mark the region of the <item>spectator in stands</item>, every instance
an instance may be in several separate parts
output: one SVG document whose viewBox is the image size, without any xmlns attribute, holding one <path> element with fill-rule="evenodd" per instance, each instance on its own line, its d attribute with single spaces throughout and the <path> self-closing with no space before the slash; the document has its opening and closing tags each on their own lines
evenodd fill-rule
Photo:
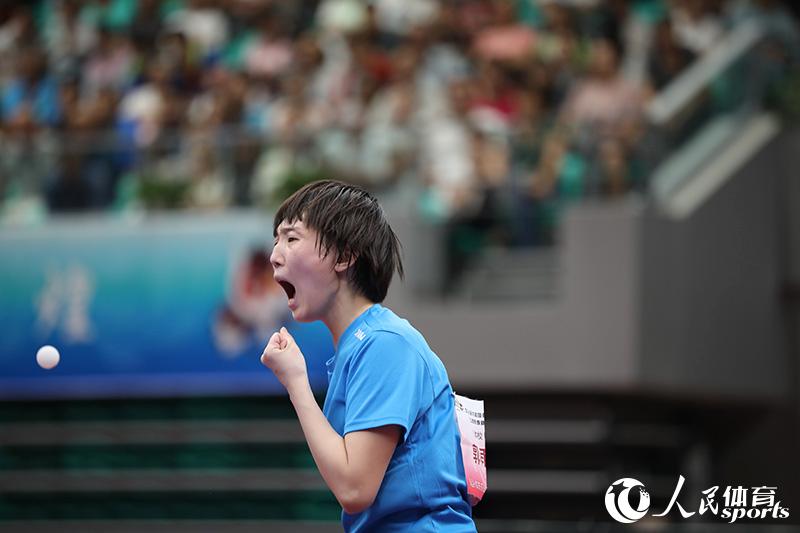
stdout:
<svg viewBox="0 0 800 533">
<path fill-rule="evenodd" d="M 534 196 L 530 181 L 540 157 L 540 149 L 550 125 L 544 101 L 543 90 L 530 90 L 520 92 L 518 103 L 519 111 L 509 140 L 510 146 L 509 194 L 511 198 L 509 209 L 509 218 L 510 244 L 528 246 L 544 243 L 540 218 L 541 212 L 539 202 Z M 528 86 L 534 85 L 534 81 L 528 81 Z"/>
<path fill-rule="evenodd" d="M 544 96 L 548 107 L 556 109 L 562 105 L 564 99 L 578 76 L 579 65 L 583 58 L 583 51 L 589 47 L 589 37 L 579 32 L 577 18 L 574 12 L 565 5 L 555 2 L 542 5 L 542 28 L 538 34 L 535 49 L 537 57 L 544 66 L 543 75 L 539 86 L 545 88 Z"/>
<path fill-rule="evenodd" d="M 18 52 L 15 75 L 2 87 L 2 118 L 6 131 L 19 134 L 34 133 L 40 128 L 54 125 L 59 121 L 61 112 L 58 94 L 58 85 L 54 77 L 47 69 L 47 60 L 43 51 L 38 47 L 27 47 Z"/>
<path fill-rule="evenodd" d="M 182 34 L 186 36 L 193 51 L 203 61 L 213 61 L 221 53 L 229 38 L 229 22 L 224 12 L 215 0 L 189 0 L 180 8 L 166 16 L 165 24 L 169 29 Z"/>
<path fill-rule="evenodd" d="M 441 109 L 427 118 L 421 132 L 421 161 L 423 177 L 427 192 L 423 199 L 423 213 L 437 221 L 455 215 L 463 210 L 472 208 L 476 200 L 475 192 L 477 180 L 473 157 L 471 153 L 471 135 L 466 116 L 473 93 L 473 81 L 468 78 L 451 81 L 445 94 L 449 98 L 443 101 Z"/>
<path fill-rule="evenodd" d="M 160 136 L 162 127 L 169 121 L 168 115 L 173 114 L 178 114 L 183 110 L 177 106 L 169 108 L 182 103 L 169 82 L 167 66 L 160 62 L 153 62 L 145 66 L 145 82 L 126 93 L 120 103 L 118 111 L 121 124 L 130 137 L 135 146 L 145 147 L 152 144 Z"/>
<path fill-rule="evenodd" d="M 611 133 L 620 122 L 630 117 L 637 117 L 642 113 L 644 102 L 644 93 L 640 87 L 622 77 L 618 67 L 619 53 L 613 42 L 606 39 L 599 39 L 592 42 L 589 57 L 589 65 L 587 75 L 576 83 L 568 95 L 561 112 L 560 121 L 576 135 L 585 134 L 585 138 L 580 138 L 579 143 L 592 146 L 599 136 Z"/>
<path fill-rule="evenodd" d="M 44 12 L 43 26 L 41 32 L 41 39 L 49 57 L 51 69 L 58 75 L 67 75 L 78 70 L 80 62 L 94 47 L 97 41 L 97 28 L 84 18 L 80 16 L 81 4 L 78 0 L 54 0 Z"/>
<path fill-rule="evenodd" d="M 359 163 L 361 167 L 360 171 L 366 183 L 373 188 L 385 187 L 400 180 L 413 181 L 413 176 L 408 176 L 408 171 L 415 167 L 413 160 L 417 147 L 414 132 L 415 111 L 418 106 L 418 96 L 414 65 L 416 54 L 410 49 L 399 47 L 392 55 L 392 66 L 391 81 L 378 90 L 364 111 L 364 125 L 360 141 Z"/>
<path fill-rule="evenodd" d="M 0 187 L 6 195 L 2 200 L 42 203 L 41 196 L 46 180 L 53 173 L 55 149 L 54 140 L 49 130 L 60 122 L 62 114 L 58 83 L 47 69 L 45 53 L 39 47 L 29 47 L 18 51 L 15 63 L 15 75 L 0 88 L 0 115 L 3 137 L 0 143 Z"/>
<path fill-rule="evenodd" d="M 39 42 L 31 5 L 3 6 L 0 14 L 5 18 L 0 18 L 0 56 L 3 60 L 1 68 L 15 64 L 12 60 L 18 51 L 37 46 Z M 9 74 L 0 70 L 0 74 Z"/>
<path fill-rule="evenodd" d="M 186 36 L 178 31 L 164 31 L 157 40 L 157 49 L 153 50 L 151 56 L 153 61 L 159 63 L 166 71 L 165 75 L 169 85 L 182 99 L 190 98 L 202 89 L 201 85 L 203 76 L 204 68 L 200 63 L 198 58 L 192 55 Z"/>
<path fill-rule="evenodd" d="M 97 44 L 83 63 L 81 75 L 84 90 L 93 95 L 101 88 L 112 87 L 118 90 L 124 90 L 130 85 L 137 73 L 136 54 L 132 42 L 126 34 L 115 32 L 107 27 L 100 27 L 98 33 Z"/>
<path fill-rule="evenodd" d="M 510 182 L 511 161 L 508 137 L 495 131 L 473 128 L 472 132 L 473 154 L 478 182 L 477 191 L 481 204 L 472 218 L 475 228 L 481 233 L 480 240 L 485 244 L 506 245 L 509 239 L 508 232 Z"/>
<path fill-rule="evenodd" d="M 591 164 L 586 176 L 586 192 L 596 196 L 603 195 L 609 197 L 620 196 L 633 188 L 633 178 L 627 153 L 624 145 L 621 140 L 615 137 L 605 137 L 600 141 L 597 152 L 597 156 Z"/>
<path fill-rule="evenodd" d="M 271 9 L 260 15 L 257 32 L 252 36 L 242 52 L 244 69 L 251 78 L 269 80 L 278 78 L 287 71 L 293 60 L 293 44 L 290 39 L 289 28 L 285 27 L 283 22 L 275 14 Z"/>
</svg>

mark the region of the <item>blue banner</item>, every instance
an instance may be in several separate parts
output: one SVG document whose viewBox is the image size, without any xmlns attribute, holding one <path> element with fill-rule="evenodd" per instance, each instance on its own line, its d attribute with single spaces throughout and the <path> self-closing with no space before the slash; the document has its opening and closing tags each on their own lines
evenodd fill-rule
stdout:
<svg viewBox="0 0 800 533">
<path fill-rule="evenodd" d="M 283 290 L 274 282 L 268 258 L 273 226 L 269 217 L 247 212 L 222 216 L 164 215 L 132 221 L 108 218 L 69 219 L 53 221 L 44 227 L 0 230 L 0 398 L 44 398 L 284 393 L 276 378 L 259 361 L 269 335 L 284 324 L 294 335 L 306 356 L 312 385 L 317 391 L 328 385 L 324 362 L 334 353 L 330 336 L 322 323 L 298 324 L 291 319 Z M 62 358 L 53 370 L 42 370 L 36 363 L 36 351 L 46 343 L 57 347 Z"/>
</svg>

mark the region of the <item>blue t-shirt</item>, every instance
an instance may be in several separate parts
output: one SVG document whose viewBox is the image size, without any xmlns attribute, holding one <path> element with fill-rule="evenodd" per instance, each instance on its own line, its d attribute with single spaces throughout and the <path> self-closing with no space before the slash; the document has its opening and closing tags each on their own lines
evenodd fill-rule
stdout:
<svg viewBox="0 0 800 533">
<path fill-rule="evenodd" d="M 350 532 L 476 532 L 467 493 L 463 463 L 460 451 L 460 439 L 454 412 L 454 399 L 444 365 L 428 346 L 422 335 L 405 320 L 378 304 L 374 304 L 354 321 L 342 335 L 334 357 L 328 363 L 329 385 L 323 411 L 334 429 L 342 436 L 350 432 L 396 424 L 402 428 L 402 436 L 391 459 L 374 503 L 361 514 L 341 514 L 344 530 Z"/>
</svg>

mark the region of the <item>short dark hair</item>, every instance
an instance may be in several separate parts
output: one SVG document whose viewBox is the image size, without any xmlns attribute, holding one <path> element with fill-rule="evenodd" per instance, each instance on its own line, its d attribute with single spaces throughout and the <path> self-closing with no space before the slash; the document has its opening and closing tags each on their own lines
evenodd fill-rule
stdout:
<svg viewBox="0 0 800 533">
<path fill-rule="evenodd" d="M 371 301 L 377 303 L 385 299 L 395 269 L 402 279 L 404 274 L 400 242 L 388 222 L 382 208 L 375 197 L 361 187 L 334 180 L 321 180 L 306 185 L 294 193 L 281 204 L 274 218 L 273 236 L 277 235 L 278 226 L 283 222 L 291 223 L 299 220 L 317 232 L 317 245 L 326 255 L 331 251 L 335 252 L 337 262 L 355 260 L 348 270 L 348 278 L 356 290 Z"/>
</svg>

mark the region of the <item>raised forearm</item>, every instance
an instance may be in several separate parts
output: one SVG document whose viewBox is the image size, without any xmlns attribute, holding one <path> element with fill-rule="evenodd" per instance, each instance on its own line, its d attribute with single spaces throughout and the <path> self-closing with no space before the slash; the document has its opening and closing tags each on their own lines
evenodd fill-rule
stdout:
<svg viewBox="0 0 800 533">
<path fill-rule="evenodd" d="M 323 478 L 345 511 L 352 514 L 363 511 L 374 501 L 401 433 L 397 426 L 387 426 L 352 432 L 343 437 L 334 430 L 318 406 L 309 384 L 304 357 L 286 329 L 282 328 L 270 338 L 260 360 L 273 371 L 278 379 L 287 389 L 313 457 Z"/>
<path fill-rule="evenodd" d="M 299 381 L 287 389 L 313 457 L 324 480 L 346 512 L 350 513 L 359 512 L 371 503 L 374 497 L 364 496 L 364 490 L 359 487 L 359 480 L 354 468 L 349 461 L 345 439 L 334 430 L 318 406 L 308 382 Z"/>
</svg>

